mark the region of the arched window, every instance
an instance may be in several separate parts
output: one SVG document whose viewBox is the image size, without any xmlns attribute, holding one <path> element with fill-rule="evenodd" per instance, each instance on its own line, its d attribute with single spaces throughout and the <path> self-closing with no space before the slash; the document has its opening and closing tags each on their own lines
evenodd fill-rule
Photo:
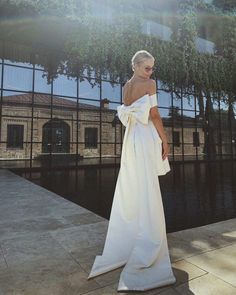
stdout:
<svg viewBox="0 0 236 295">
<path fill-rule="evenodd" d="M 62 120 L 58 119 L 53 119 L 48 122 L 44 124 L 43 129 L 42 148 L 42 152 L 45 153 L 50 152 L 50 151 L 54 153 L 68 153 L 70 152 L 70 148 L 69 144 L 70 140 L 70 127 L 67 123 Z"/>
</svg>

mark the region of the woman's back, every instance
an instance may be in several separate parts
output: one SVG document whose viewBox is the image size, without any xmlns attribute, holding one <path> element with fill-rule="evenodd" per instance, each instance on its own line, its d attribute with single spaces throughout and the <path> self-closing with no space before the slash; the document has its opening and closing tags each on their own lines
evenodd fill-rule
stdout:
<svg viewBox="0 0 236 295">
<path fill-rule="evenodd" d="M 131 104 L 138 99 L 149 93 L 150 95 L 150 89 L 151 83 L 155 82 L 154 80 L 150 79 L 138 79 L 130 78 L 132 79 L 128 80 L 124 86 L 123 95 L 123 102 L 126 106 Z"/>
</svg>

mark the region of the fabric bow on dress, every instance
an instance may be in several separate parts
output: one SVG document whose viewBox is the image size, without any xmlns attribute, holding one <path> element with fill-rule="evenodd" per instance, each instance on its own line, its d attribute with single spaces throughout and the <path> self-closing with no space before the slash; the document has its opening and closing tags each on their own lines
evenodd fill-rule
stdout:
<svg viewBox="0 0 236 295">
<path fill-rule="evenodd" d="M 134 128 L 135 124 L 140 123 L 148 127 L 152 126 L 151 127 L 154 143 L 155 153 L 154 158 L 155 158 L 154 162 L 156 163 L 156 170 L 158 175 L 164 175 L 170 171 L 170 167 L 169 162 L 167 157 L 164 161 L 162 158 L 162 141 L 153 123 L 149 117 L 150 112 L 150 108 L 157 105 L 157 101 L 156 94 L 152 95 L 147 94 L 142 97 L 138 99 L 130 105 L 126 106 L 123 104 L 117 107 L 117 111 L 119 119 L 126 128 L 124 137 L 123 142 L 123 151 L 121 157 L 121 164 L 125 162 L 125 157 L 127 157 L 127 153 L 132 150 L 132 145 L 138 144 L 135 141 L 135 133 L 133 132 L 131 133 L 132 128 Z M 129 138 L 132 133 L 133 139 Z M 145 142 L 142 143 L 145 145 Z"/>
<path fill-rule="evenodd" d="M 117 107 L 118 116 L 123 125 L 126 126 L 128 125 L 129 121 L 134 120 L 136 120 L 143 124 L 147 125 L 148 123 L 149 114 L 150 108 L 150 104 L 148 100 L 147 99 L 145 100 L 138 99 L 138 100 L 128 106 L 126 106 L 123 104 Z"/>
</svg>

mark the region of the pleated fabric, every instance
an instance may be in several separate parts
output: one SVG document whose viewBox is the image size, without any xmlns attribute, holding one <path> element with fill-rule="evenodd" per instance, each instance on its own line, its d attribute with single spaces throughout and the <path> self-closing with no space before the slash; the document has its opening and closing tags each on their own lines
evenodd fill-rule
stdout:
<svg viewBox="0 0 236 295">
<path fill-rule="evenodd" d="M 170 171 L 168 158 L 162 161 L 162 141 L 153 123 L 149 118 L 150 108 L 157 106 L 157 98 L 156 94 L 150 96 L 147 94 L 137 100 L 129 106 L 122 105 L 117 107 L 118 116 L 123 125 L 126 126 L 121 156 L 121 162 L 114 194 L 106 239 L 102 255 L 97 255 L 88 278 L 89 279 L 115 269 L 124 265 L 120 277 L 117 291 L 126 291 L 130 290 L 143 291 L 175 283 L 176 281 L 171 266 L 166 235 L 166 228 L 164 212 L 158 176 L 163 175 Z"/>
</svg>

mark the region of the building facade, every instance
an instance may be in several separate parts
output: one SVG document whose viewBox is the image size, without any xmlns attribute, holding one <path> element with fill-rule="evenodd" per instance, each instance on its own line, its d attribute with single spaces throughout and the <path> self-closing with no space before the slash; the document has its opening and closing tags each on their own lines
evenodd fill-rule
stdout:
<svg viewBox="0 0 236 295">
<path fill-rule="evenodd" d="M 37 158 L 43 155 L 50 154 L 76 154 L 76 149 L 78 149 L 78 155 L 84 158 L 89 157 L 108 157 L 119 157 L 121 152 L 121 143 L 125 128 L 121 123 L 117 117 L 117 112 L 109 108 L 109 100 L 105 99 L 101 101 L 101 108 L 84 103 L 80 103 L 60 97 L 51 97 L 50 95 L 36 94 L 32 94 L 12 95 L 3 97 L 2 104 L 2 117 L 0 153 L 1 159 L 24 159 Z M 186 118 L 183 123 L 185 127 L 182 132 L 180 122 L 177 122 L 172 132 L 171 123 L 168 119 L 163 119 L 167 135 L 171 148 L 170 153 L 177 155 L 182 155 L 184 142 L 188 143 L 184 148 L 184 152 L 186 156 L 194 156 L 197 148 L 200 156 L 203 152 L 204 135 L 201 124 L 198 124 L 198 131 L 195 131 L 196 127 L 192 118 Z M 32 114 L 32 105 L 33 107 L 33 117 Z"/>
</svg>

